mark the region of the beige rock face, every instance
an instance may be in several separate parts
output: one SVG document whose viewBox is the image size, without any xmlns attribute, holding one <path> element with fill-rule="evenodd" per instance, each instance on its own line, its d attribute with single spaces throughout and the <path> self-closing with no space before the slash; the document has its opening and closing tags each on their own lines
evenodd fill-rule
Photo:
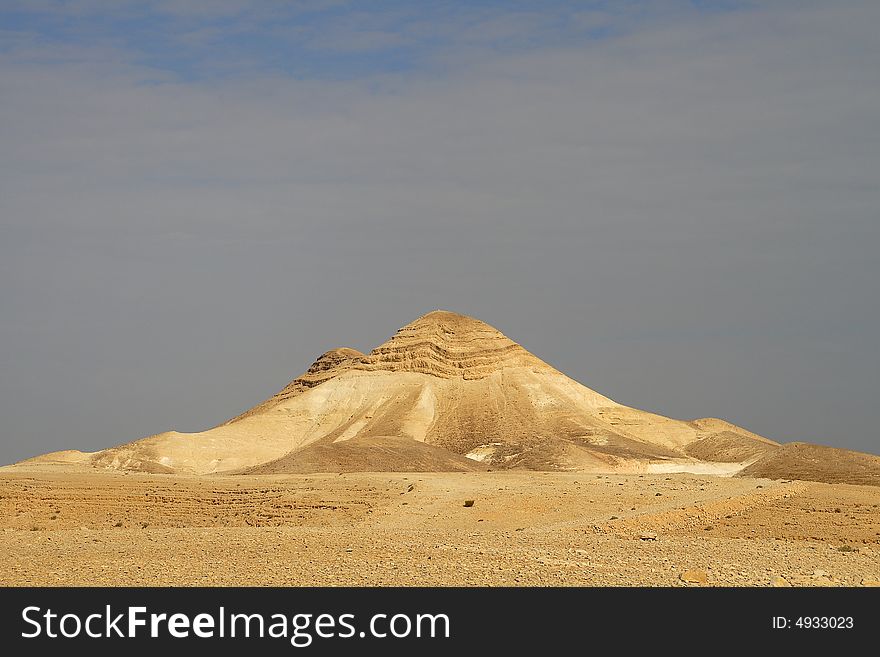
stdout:
<svg viewBox="0 0 880 657">
<path fill-rule="evenodd" d="M 624 406 L 565 376 L 492 327 L 476 319 L 444 311 L 434 311 L 401 328 L 391 339 L 366 354 L 345 347 L 324 354 L 302 375 L 272 397 L 243 414 L 211 430 L 189 434 L 171 431 L 83 457 L 96 467 L 160 473 L 302 472 L 306 447 L 309 463 L 318 468 L 316 454 L 335 462 L 341 458 L 352 468 L 355 448 L 336 455 L 332 447 L 354 439 L 367 446 L 371 440 L 393 438 L 399 440 L 383 442 L 396 469 L 405 467 L 408 455 L 417 454 L 406 441 L 416 441 L 436 448 L 430 457 L 440 463 L 456 463 L 454 456 L 469 456 L 484 467 L 552 470 L 641 471 L 649 461 L 682 461 L 712 460 L 712 452 L 724 448 L 727 459 L 756 454 L 776 444 L 720 420 L 679 421 Z M 382 466 L 371 456 L 369 469 Z"/>
</svg>

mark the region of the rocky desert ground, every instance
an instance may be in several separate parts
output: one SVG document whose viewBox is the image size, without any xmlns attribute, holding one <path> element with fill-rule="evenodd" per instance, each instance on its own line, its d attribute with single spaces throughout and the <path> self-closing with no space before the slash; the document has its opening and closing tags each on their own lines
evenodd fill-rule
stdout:
<svg viewBox="0 0 880 657">
<path fill-rule="evenodd" d="M 0 474 L 0 585 L 39 585 L 364 585 L 521 586 L 572 585 L 746 586 L 860 586 L 880 583 L 880 487 L 682 474 L 601 474 L 518 471 L 438 473 L 358 473 L 205 477 L 109 472 L 74 472 L 37 468 Z"/>
</svg>

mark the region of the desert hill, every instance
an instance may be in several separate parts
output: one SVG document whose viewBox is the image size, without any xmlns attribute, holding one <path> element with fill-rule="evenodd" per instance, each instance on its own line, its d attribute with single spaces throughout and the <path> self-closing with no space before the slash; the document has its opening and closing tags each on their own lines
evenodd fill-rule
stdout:
<svg viewBox="0 0 880 657">
<path fill-rule="evenodd" d="M 770 451 L 740 472 L 737 476 L 759 477 L 773 479 L 798 479 L 838 484 L 838 483 L 880 486 L 880 457 L 865 453 L 819 445 L 795 442 L 783 445 L 777 449 Z"/>
<path fill-rule="evenodd" d="M 400 466 L 409 459 L 438 468 L 463 469 L 471 462 L 482 467 L 548 470 L 638 470 L 649 462 L 750 462 L 776 447 L 776 443 L 723 421 L 712 419 L 682 421 L 624 406 L 572 380 L 484 322 L 448 311 L 432 311 L 402 328 L 390 339 L 367 354 L 348 348 L 338 348 L 321 355 L 308 370 L 266 401 L 217 427 L 198 433 L 165 432 L 92 454 L 72 452 L 42 456 L 32 462 L 84 464 L 102 468 L 160 473 L 298 472 L 307 466 L 324 468 L 326 463 L 344 463 L 347 469 L 380 469 Z M 384 442 L 386 452 L 370 452 Z"/>
<path fill-rule="evenodd" d="M 690 423 L 699 429 L 702 435 L 698 440 L 686 446 L 684 450 L 689 456 L 704 461 L 731 463 L 739 463 L 752 461 L 777 449 L 779 445 L 775 442 L 719 419 L 711 418 L 695 420 Z"/>
</svg>

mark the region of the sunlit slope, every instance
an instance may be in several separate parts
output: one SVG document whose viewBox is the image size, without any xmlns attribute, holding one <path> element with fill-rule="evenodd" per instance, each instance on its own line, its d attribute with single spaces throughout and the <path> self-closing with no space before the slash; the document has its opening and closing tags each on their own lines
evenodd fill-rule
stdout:
<svg viewBox="0 0 880 657">
<path fill-rule="evenodd" d="M 272 462 L 272 472 L 301 471 L 296 452 L 310 446 L 330 445 L 357 438 L 369 446 L 369 439 L 394 437 L 422 442 L 495 468 L 566 469 L 630 469 L 642 462 L 660 459 L 693 459 L 686 447 L 731 428 L 744 439 L 774 443 L 721 421 L 709 420 L 686 422 L 623 406 L 562 374 L 489 325 L 472 318 L 445 311 L 434 311 L 401 328 L 391 339 L 366 354 L 344 347 L 323 354 L 307 371 L 275 395 L 245 413 L 213 429 L 197 433 L 166 432 L 83 457 L 98 467 L 155 472 L 205 473 L 243 471 Z M 368 466 L 373 470 L 382 462 L 370 457 Z"/>
</svg>

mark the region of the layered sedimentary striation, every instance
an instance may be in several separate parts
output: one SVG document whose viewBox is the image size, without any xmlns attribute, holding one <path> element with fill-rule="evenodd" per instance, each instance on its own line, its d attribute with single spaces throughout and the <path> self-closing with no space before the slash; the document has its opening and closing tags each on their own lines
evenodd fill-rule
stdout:
<svg viewBox="0 0 880 657">
<path fill-rule="evenodd" d="M 364 354 L 354 349 L 343 347 L 330 350 L 321 355 L 309 368 L 306 372 L 292 381 L 284 388 L 269 399 L 226 423 L 230 424 L 261 412 L 290 399 L 350 369 L 356 360 L 365 358 Z"/>
<path fill-rule="evenodd" d="M 548 369 L 548 366 L 494 328 L 480 320 L 450 312 L 438 310 L 430 313 L 403 327 L 386 342 L 372 350 L 368 355 L 347 347 L 333 349 L 321 355 L 306 372 L 292 381 L 283 389 L 265 402 L 230 421 L 234 422 L 288 400 L 326 381 L 351 370 L 365 372 L 408 372 L 424 374 L 440 378 L 458 378 L 469 380 L 485 378 L 506 367 L 534 367 Z"/>
<path fill-rule="evenodd" d="M 466 380 L 487 378 L 505 367 L 533 367 L 545 369 L 549 367 L 496 329 L 478 320 L 446 311 L 434 311 L 403 327 L 388 341 L 373 350 L 370 355 L 353 364 L 353 368 L 370 371 L 415 372 L 443 378 L 461 377 Z"/>
<path fill-rule="evenodd" d="M 94 466 L 160 472 L 299 472 L 316 458 L 345 463 L 350 470 L 367 447 L 381 445 L 395 469 L 406 468 L 407 458 L 420 468 L 427 462 L 459 467 L 463 456 L 482 467 L 503 468 L 607 470 L 635 470 L 652 460 L 692 460 L 711 458 L 713 450 L 723 450 L 726 459 L 756 455 L 774 443 L 719 420 L 679 421 L 624 406 L 572 380 L 484 322 L 446 311 L 434 311 L 401 328 L 393 337 L 367 354 L 346 347 L 323 353 L 308 370 L 266 401 L 212 430 L 190 434 L 167 432 L 84 457 Z M 374 469 L 383 462 L 372 451 L 363 468 Z M 432 447 L 427 452 L 414 442 Z"/>
</svg>

